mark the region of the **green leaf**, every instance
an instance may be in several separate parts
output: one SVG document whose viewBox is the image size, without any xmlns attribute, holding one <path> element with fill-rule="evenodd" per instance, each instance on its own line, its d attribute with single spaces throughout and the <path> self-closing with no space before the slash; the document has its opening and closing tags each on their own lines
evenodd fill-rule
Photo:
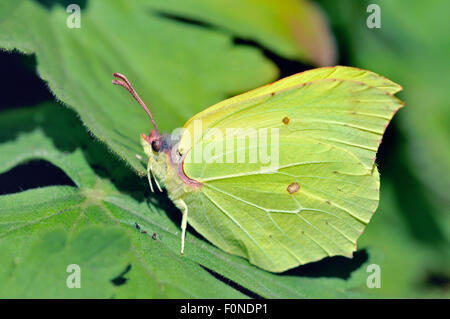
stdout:
<svg viewBox="0 0 450 319">
<path fill-rule="evenodd" d="M 158 202 L 157 206 L 149 201 L 134 199 L 141 198 L 136 191 L 130 196 L 127 191 L 118 192 L 125 186 L 117 181 L 113 183 L 104 177 L 100 176 L 88 165 L 87 161 L 94 163 L 113 161 L 104 150 L 90 139 L 71 112 L 53 104 L 47 104 L 37 107 L 0 113 L 0 137 L 3 137 L 0 146 L 0 172 L 4 172 L 20 164 L 36 159 L 45 159 L 63 170 L 74 182 L 77 187 L 63 186 L 51 186 L 27 190 L 19 193 L 0 196 L 0 246 L 8 248 L 9 253 L 0 249 L 1 256 L 10 255 L 19 264 L 26 259 L 35 241 L 37 246 L 42 244 L 41 235 L 57 227 L 66 233 L 70 242 L 90 227 L 119 227 L 128 238 L 131 244 L 124 260 L 132 267 L 121 276 L 125 283 L 115 287 L 113 296 L 120 298 L 175 298 L 241 298 L 245 296 L 210 275 L 206 268 L 263 297 L 270 298 L 284 298 L 345 297 L 356 296 L 357 290 L 365 281 L 365 266 L 370 260 L 361 265 L 357 271 L 352 271 L 350 279 L 332 278 L 311 278 L 297 275 L 295 271 L 279 275 L 264 271 L 250 264 L 244 259 L 227 254 L 191 233 L 187 233 L 186 244 L 189 248 L 183 256 L 179 253 L 180 245 L 179 212 L 167 203 Z M 11 257 L 5 258 L 4 267 L 0 275 L 0 282 L 11 267 Z M 110 176 L 108 166 L 117 170 L 126 170 L 115 160 L 116 165 L 107 164 L 103 176 Z M 62 135 L 60 127 L 72 127 L 71 134 L 66 136 Z M 84 150 L 72 149 L 77 144 L 82 145 Z M 105 296 L 90 291 L 88 296 Z M 149 186 L 139 184 L 145 191 Z M 30 297 L 39 297 L 40 295 L 26 295 Z"/>
<path fill-rule="evenodd" d="M 372 293 L 382 297 L 411 298 L 442 298 L 449 294 L 443 290 L 434 289 L 426 281 L 431 272 L 448 272 L 449 254 L 439 254 L 429 249 L 421 242 L 411 237 L 408 227 L 401 218 L 401 208 L 396 197 L 394 185 L 386 176 L 383 180 L 380 204 L 378 211 L 366 232 L 362 235 L 360 240 L 363 247 L 370 247 L 378 252 L 379 256 L 377 262 L 381 269 L 381 289 L 367 289 Z"/>
<path fill-rule="evenodd" d="M 117 225 L 126 230 L 132 244 L 128 259 L 129 263 L 142 273 L 145 269 L 145 277 L 152 280 L 153 286 L 141 287 L 154 297 L 178 297 L 182 295 L 186 297 L 210 297 L 220 295 L 224 297 L 234 298 L 243 296 L 217 281 L 193 262 L 183 258 L 176 253 L 178 240 L 175 232 L 171 234 L 176 238 L 165 245 L 161 245 L 159 240 L 152 240 L 153 231 L 165 238 L 165 227 L 148 217 L 154 212 L 154 207 L 145 203 L 139 204 L 116 191 L 111 183 L 96 176 L 84 160 L 81 151 L 76 151 L 67 155 L 57 151 L 39 129 L 29 134 L 20 135 L 17 140 L 4 144 L 0 147 L 2 166 L 2 171 L 22 162 L 38 158 L 47 160 L 64 170 L 78 187 L 54 186 L 39 188 L 0 197 L 0 230 L 1 242 L 15 252 L 19 259 L 25 254 L 31 242 L 43 232 L 60 225 L 71 236 L 81 231 L 88 225 Z M 135 222 L 144 228 L 148 232 L 144 234 L 136 229 Z M 193 280 L 201 282 L 205 285 L 185 285 Z M 88 295 L 102 296 L 90 291 Z M 173 275 L 175 270 L 178 276 Z M 38 297 L 30 292 L 31 296 Z M 170 289 L 166 289 L 166 284 Z"/>
<path fill-rule="evenodd" d="M 6 247 L 1 248 L 2 253 L 9 251 L 10 257 L 0 259 L 0 265 L 2 269 L 8 269 L 8 274 L 0 277 L 0 297 L 5 298 L 106 298 L 113 296 L 114 287 L 110 280 L 119 274 L 126 265 L 125 260 L 129 245 L 129 241 L 124 231 L 109 227 L 86 227 L 70 239 L 67 232 L 60 230 L 53 230 L 45 233 L 34 241 L 26 253 L 16 262 L 12 256 L 11 250 Z M 80 288 L 69 288 L 67 282 L 71 282 L 69 275 L 74 272 L 68 267 L 72 265 L 78 266 L 80 271 Z"/>
<path fill-rule="evenodd" d="M 181 17 L 209 23 L 220 28 L 228 30 L 239 37 L 255 41 L 287 58 L 294 59 L 300 59 L 320 66 L 327 65 L 332 65 L 336 63 L 336 51 L 333 37 L 328 28 L 327 22 L 320 9 L 316 4 L 310 1 L 288 0 L 281 1 L 271 0 L 221 0 L 217 1 L 201 0 L 186 0 L 182 1 L 172 0 L 156 0 L 149 2 L 144 2 L 143 5 L 150 7 L 157 11 L 177 17 Z"/>
<path fill-rule="evenodd" d="M 81 28 L 69 29 L 66 24 L 68 15 L 60 6 L 55 6 L 50 11 L 32 0 L 11 0 L 0 3 L 0 12 L 7 10 L 8 14 L 0 16 L 0 46 L 7 50 L 17 49 L 27 54 L 36 53 L 39 74 L 46 81 L 57 98 L 78 112 L 82 120 L 91 132 L 140 173 L 144 173 L 145 169 L 135 154 L 143 154 L 139 141 L 139 133 L 148 133 L 152 124 L 139 106 L 126 91 L 112 86 L 111 81 L 113 72 L 119 72 L 128 76 L 143 99 L 150 105 L 161 131 L 169 131 L 184 124 L 189 117 L 208 106 L 232 94 L 250 89 L 274 79 L 277 74 L 276 67 L 255 48 L 233 45 L 231 36 L 221 32 L 170 20 L 154 14 L 131 1 L 91 1 L 85 10 L 81 11 Z"/>
</svg>

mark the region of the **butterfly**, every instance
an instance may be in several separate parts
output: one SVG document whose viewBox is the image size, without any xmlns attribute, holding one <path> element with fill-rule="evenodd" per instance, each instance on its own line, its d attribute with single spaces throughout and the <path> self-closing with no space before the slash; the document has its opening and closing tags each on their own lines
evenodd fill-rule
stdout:
<svg viewBox="0 0 450 319">
<path fill-rule="evenodd" d="M 195 115 L 187 121 L 182 130 L 169 134 L 159 132 L 151 113 L 125 76 L 115 73 L 113 83 L 125 87 L 146 111 L 154 126 L 149 135 L 141 134 L 141 143 L 148 158 L 147 174 L 150 186 L 153 192 L 153 181 L 158 189 L 166 188 L 169 197 L 182 212 L 181 233 L 181 253 L 184 253 L 184 240 L 187 223 L 212 243 L 227 252 L 248 259 L 250 263 L 268 271 L 279 272 L 329 256 L 341 255 L 351 257 L 357 249 L 356 243 L 377 208 L 379 200 L 380 180 L 375 162 L 376 154 L 386 128 L 394 114 L 405 104 L 393 95 L 402 90 L 401 86 L 373 72 L 352 67 L 337 66 L 314 69 L 299 73 L 220 102 Z"/>
</svg>

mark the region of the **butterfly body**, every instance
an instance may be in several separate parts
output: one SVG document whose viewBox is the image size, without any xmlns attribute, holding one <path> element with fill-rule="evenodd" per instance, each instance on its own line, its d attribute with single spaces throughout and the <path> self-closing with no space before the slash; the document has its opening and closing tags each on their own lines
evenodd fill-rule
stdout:
<svg viewBox="0 0 450 319">
<path fill-rule="evenodd" d="M 141 138 L 141 144 L 143 147 L 144 151 L 148 157 L 148 171 L 156 176 L 156 182 L 162 187 L 167 189 L 169 197 L 174 202 L 183 198 L 185 194 L 197 190 L 195 189 L 201 185 L 193 185 L 194 181 L 188 180 L 180 172 L 183 164 L 181 160 L 181 157 L 178 152 L 174 149 L 177 145 L 167 141 L 171 140 L 170 135 L 166 135 L 167 142 L 163 141 L 162 145 L 169 145 L 166 147 L 163 146 L 160 150 L 156 151 L 151 147 L 152 143 L 147 136 L 143 135 Z"/>
</svg>

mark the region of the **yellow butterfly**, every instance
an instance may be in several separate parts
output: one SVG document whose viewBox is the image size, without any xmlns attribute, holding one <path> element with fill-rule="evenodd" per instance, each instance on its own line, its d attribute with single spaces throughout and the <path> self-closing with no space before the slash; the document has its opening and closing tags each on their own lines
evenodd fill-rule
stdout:
<svg viewBox="0 0 450 319">
<path fill-rule="evenodd" d="M 373 72 L 350 67 L 337 66 L 316 69 L 297 74 L 226 100 L 208 108 L 189 119 L 180 134 L 160 134 L 149 110 L 123 75 L 115 73 L 113 83 L 125 87 L 135 98 L 148 114 L 155 128 L 149 135 L 142 134 L 141 142 L 148 157 L 148 179 L 153 192 L 152 174 L 157 188 L 165 187 L 170 198 L 183 213 L 181 251 L 183 254 L 185 231 L 188 223 L 207 239 L 225 251 L 246 258 L 252 263 L 269 271 L 280 272 L 296 266 L 334 255 L 351 256 L 356 249 L 356 242 L 378 206 L 379 196 L 379 175 L 374 161 L 383 133 L 396 111 L 405 104 L 393 95 L 401 90 L 401 86 Z"/>
</svg>

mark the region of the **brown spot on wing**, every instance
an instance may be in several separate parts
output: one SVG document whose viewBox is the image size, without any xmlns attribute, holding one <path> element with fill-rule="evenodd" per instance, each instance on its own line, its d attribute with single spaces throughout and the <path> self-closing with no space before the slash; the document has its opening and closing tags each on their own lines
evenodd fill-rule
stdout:
<svg viewBox="0 0 450 319">
<path fill-rule="evenodd" d="M 289 194 L 293 194 L 299 191 L 300 187 L 300 185 L 298 183 L 294 182 L 290 184 L 289 184 L 287 188 L 287 190 Z"/>
<path fill-rule="evenodd" d="M 285 125 L 289 124 L 290 120 L 288 117 L 284 117 L 282 120 L 282 121 Z"/>
</svg>

